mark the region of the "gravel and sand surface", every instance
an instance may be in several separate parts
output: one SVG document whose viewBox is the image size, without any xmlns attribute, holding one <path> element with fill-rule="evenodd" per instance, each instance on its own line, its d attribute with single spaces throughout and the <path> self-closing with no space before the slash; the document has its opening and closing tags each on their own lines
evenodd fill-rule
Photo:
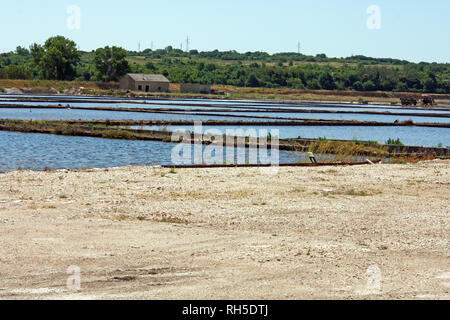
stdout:
<svg viewBox="0 0 450 320">
<path fill-rule="evenodd" d="M 0 174 L 0 299 L 380 299 L 450 299 L 450 216 L 449 212 L 450 184 L 450 161 L 437 161 L 400 165 L 379 164 L 354 167 L 299 168 L 281 168 L 277 174 L 265 174 L 259 168 L 191 169 L 173 170 L 149 167 L 133 167 L 91 170 L 39 172 L 21 171 Z M 65 284 L 74 275 L 66 272 L 70 266 L 80 267 L 81 289 L 77 290 Z"/>
</svg>

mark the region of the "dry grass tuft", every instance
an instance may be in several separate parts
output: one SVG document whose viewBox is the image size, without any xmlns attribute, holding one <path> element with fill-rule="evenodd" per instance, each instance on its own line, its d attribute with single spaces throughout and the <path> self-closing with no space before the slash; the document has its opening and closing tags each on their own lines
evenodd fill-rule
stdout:
<svg viewBox="0 0 450 320">
<path fill-rule="evenodd" d="M 341 195 L 359 197 L 365 197 L 374 196 L 383 193 L 379 190 L 375 190 L 373 189 L 365 190 L 345 189 L 343 190 L 335 190 L 326 192 L 322 192 L 324 196 L 336 195 L 337 196 Z"/>
<path fill-rule="evenodd" d="M 382 145 L 378 146 L 374 144 L 369 146 L 361 144 L 354 142 L 346 142 L 327 140 L 319 140 L 311 146 L 311 151 L 318 154 L 337 154 L 347 156 L 364 156 L 385 157 L 389 154 L 387 151 L 383 150 Z"/>
</svg>

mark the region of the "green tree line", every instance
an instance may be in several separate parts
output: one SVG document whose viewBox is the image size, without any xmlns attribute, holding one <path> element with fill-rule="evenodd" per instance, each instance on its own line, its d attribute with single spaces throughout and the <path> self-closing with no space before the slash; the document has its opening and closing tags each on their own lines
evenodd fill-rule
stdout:
<svg viewBox="0 0 450 320">
<path fill-rule="evenodd" d="M 0 78 L 13 79 L 87 80 L 100 81 L 118 81 L 126 72 L 145 73 L 162 73 L 173 83 L 197 83 L 230 85 L 242 87 L 255 87 L 368 91 L 386 91 L 450 93 L 450 71 L 449 64 L 430 63 L 412 63 L 407 61 L 387 58 L 382 59 L 359 56 L 344 58 L 329 58 L 324 54 L 311 56 L 295 53 L 279 53 L 271 55 L 264 52 L 255 52 L 239 53 L 235 51 L 218 51 L 200 52 L 194 49 L 187 52 L 169 46 L 164 49 L 153 50 L 147 49 L 141 52 L 128 52 L 118 47 L 110 47 L 100 48 L 91 52 L 82 52 L 76 49 L 76 44 L 70 40 L 60 36 L 48 39 L 43 45 L 33 44 L 29 49 L 18 47 L 15 52 L 0 54 Z"/>
</svg>

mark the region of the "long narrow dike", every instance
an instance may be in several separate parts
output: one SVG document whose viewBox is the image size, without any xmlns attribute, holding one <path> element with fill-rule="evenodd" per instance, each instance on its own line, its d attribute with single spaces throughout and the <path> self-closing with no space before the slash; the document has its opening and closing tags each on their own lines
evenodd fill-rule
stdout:
<svg viewBox="0 0 450 320">
<path fill-rule="evenodd" d="M 349 120 L 326 120 L 308 119 L 305 121 L 294 121 L 290 120 L 284 121 L 255 121 L 233 120 L 207 120 L 201 121 L 202 125 L 207 126 L 268 126 L 272 127 L 277 126 L 355 126 L 397 126 L 401 127 L 408 126 L 433 127 L 450 128 L 450 123 L 412 123 L 408 121 L 405 122 L 391 123 L 367 121 Z M 197 122 L 194 120 L 63 120 L 67 123 L 74 124 L 92 124 L 103 125 L 126 126 L 194 126 Z"/>
<path fill-rule="evenodd" d="M 385 111 L 359 111 L 337 110 L 313 110 L 316 108 L 349 108 L 345 106 L 331 105 L 321 105 L 315 106 L 311 105 L 297 106 L 300 107 L 309 107 L 313 109 L 297 109 L 293 107 L 285 108 L 272 108 L 261 106 L 247 106 L 225 105 L 220 106 L 211 104 L 204 104 L 200 105 L 196 104 L 179 103 L 142 103 L 130 101 L 95 101 L 95 103 L 102 104 L 129 104 L 142 105 L 144 108 L 127 108 L 105 107 L 97 107 L 103 110 L 115 110 L 119 109 L 148 110 L 173 111 L 193 111 L 200 112 L 205 111 L 205 108 L 211 108 L 215 112 L 253 112 L 284 113 L 315 113 L 370 114 L 405 115 L 414 116 L 429 116 L 442 115 L 450 117 L 450 109 L 442 108 L 425 109 L 413 108 L 403 108 L 400 110 L 422 111 L 426 111 L 423 113 L 419 112 L 405 113 Z M 80 104 L 87 103 L 93 103 L 93 101 L 62 100 L 48 101 L 36 101 L 22 99 L 24 100 L 16 100 L 13 102 L 42 102 L 65 103 L 76 103 Z M 201 109 L 183 108 L 145 108 L 146 105 L 161 105 L 187 107 L 196 107 Z M 1 104 L 2 100 L 0 98 L 0 106 L 23 106 L 24 108 L 33 107 L 47 107 L 47 106 L 29 106 L 21 104 Z M 69 107 L 72 109 L 81 108 L 68 105 L 64 106 L 49 105 L 48 107 L 63 108 Z M 352 106 L 351 109 L 373 109 L 377 107 Z M 449 113 L 445 114 L 439 113 L 432 113 L 432 111 L 448 111 Z M 384 110 L 399 110 L 398 108 L 383 107 Z M 93 107 L 81 107 L 84 109 L 88 109 Z"/>
<path fill-rule="evenodd" d="M 14 102 L 39 102 L 62 103 L 77 103 L 82 104 L 87 103 L 110 104 L 122 104 L 151 105 L 196 107 L 217 108 L 234 108 L 239 109 L 270 110 L 296 111 L 305 109 L 295 109 L 295 107 L 305 108 L 303 107 L 320 108 L 343 108 L 366 109 L 371 109 L 378 108 L 388 110 L 397 110 L 399 109 L 388 106 L 383 106 L 381 107 L 377 105 L 367 106 L 356 105 L 348 103 L 335 104 L 331 103 L 330 104 L 309 102 L 305 103 L 276 103 L 267 101 L 257 102 L 253 102 L 251 106 L 249 102 L 243 102 L 240 106 L 235 103 L 226 104 L 202 103 L 200 106 L 198 103 L 176 102 L 164 102 L 165 100 L 154 100 L 150 102 L 147 100 L 111 100 L 89 99 L 68 99 L 46 98 L 19 98 L 14 100 Z M 450 108 L 440 107 L 429 107 L 425 109 L 424 107 L 402 107 L 401 110 L 412 110 L 441 111 L 446 111 L 450 112 Z M 0 102 L 5 101 L 0 98 Z M 271 105 L 273 107 L 267 107 L 267 105 Z"/>
<path fill-rule="evenodd" d="M 261 121 L 227 120 L 202 120 L 203 125 L 210 125 L 233 126 L 237 125 L 246 126 L 370 126 L 374 127 L 385 126 L 391 127 L 396 126 L 402 127 L 407 126 L 427 127 L 450 128 L 450 123 L 415 123 L 411 121 L 389 122 L 364 121 L 354 120 L 340 120 L 318 119 L 295 118 L 252 116 L 220 115 L 227 118 L 239 117 L 237 118 L 261 119 Z M 107 119 L 103 120 L 66 120 L 73 124 L 78 123 L 92 123 L 103 124 L 124 125 L 128 126 L 135 125 L 194 125 L 194 120 L 112 120 Z M 189 113 L 176 112 L 144 111 L 150 113 L 180 114 L 187 115 L 192 115 Z M 31 109 L 64 109 L 60 107 L 50 106 L 48 107 L 34 107 Z M 110 111 L 110 110 L 75 107 L 71 109 Z M 135 109 L 127 109 L 125 110 L 113 110 L 120 112 L 134 112 Z M 0 104 L 0 109 L 5 108 Z M 273 121 L 262 121 L 265 119 Z M 212 114 L 202 114 L 208 116 Z M 15 108 L 24 108 L 22 107 L 12 107 Z"/>
<path fill-rule="evenodd" d="M 105 111 L 124 112 L 152 113 L 159 114 L 195 115 L 198 116 L 210 116 L 230 118 L 268 119 L 269 120 L 302 121 L 311 123 L 314 122 L 326 122 L 330 125 L 357 125 L 364 125 L 364 123 L 374 126 L 380 125 L 385 126 L 389 126 L 393 123 L 387 123 L 371 121 L 343 120 L 315 119 L 302 118 L 280 117 L 259 116 L 255 115 L 219 114 L 208 112 L 192 112 L 192 110 L 178 110 L 169 111 L 162 109 L 150 109 L 128 108 L 98 107 L 75 107 L 45 106 L 32 106 L 0 104 L 0 108 L 17 109 L 45 109 L 62 110 L 66 109 L 83 110 Z M 323 113 L 346 114 L 388 115 L 424 117 L 450 118 L 450 114 L 422 113 L 400 113 L 380 112 L 368 111 L 358 112 L 336 111 L 331 111 L 305 110 L 310 112 L 300 112 L 303 113 Z M 447 127 L 449 124 L 431 123 L 426 126 Z M 413 125 L 410 120 L 407 125 Z M 401 124 L 401 122 L 393 124 Z"/>
</svg>

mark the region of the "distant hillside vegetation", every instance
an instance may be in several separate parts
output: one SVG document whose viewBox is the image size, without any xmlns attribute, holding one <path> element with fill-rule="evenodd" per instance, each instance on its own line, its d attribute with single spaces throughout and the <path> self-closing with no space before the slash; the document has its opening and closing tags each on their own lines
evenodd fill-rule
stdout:
<svg viewBox="0 0 450 320">
<path fill-rule="evenodd" d="M 96 81 L 115 81 L 126 72 L 164 74 L 172 83 L 199 83 L 248 87 L 281 88 L 320 90 L 387 91 L 450 94 L 450 64 L 428 63 L 413 63 L 403 60 L 384 58 L 372 58 L 359 55 L 345 58 L 330 58 L 323 54 L 312 56 L 295 53 L 282 53 L 270 54 L 263 52 L 255 52 L 239 53 L 235 51 L 215 51 L 202 52 L 191 50 L 187 52 L 169 47 L 152 51 L 148 49 L 141 52 L 127 52 L 120 48 L 108 47 L 89 52 L 71 52 L 74 57 L 66 71 L 63 65 L 60 73 L 47 72 L 39 59 L 39 54 L 45 54 L 45 46 L 33 45 L 30 50 L 18 46 L 15 52 L 0 53 L 0 79 L 30 79 Z M 57 41 L 66 41 L 67 46 L 73 47 L 74 43 L 67 39 L 60 37 Z M 43 60 L 52 67 L 52 59 L 58 59 L 54 55 Z"/>
</svg>

